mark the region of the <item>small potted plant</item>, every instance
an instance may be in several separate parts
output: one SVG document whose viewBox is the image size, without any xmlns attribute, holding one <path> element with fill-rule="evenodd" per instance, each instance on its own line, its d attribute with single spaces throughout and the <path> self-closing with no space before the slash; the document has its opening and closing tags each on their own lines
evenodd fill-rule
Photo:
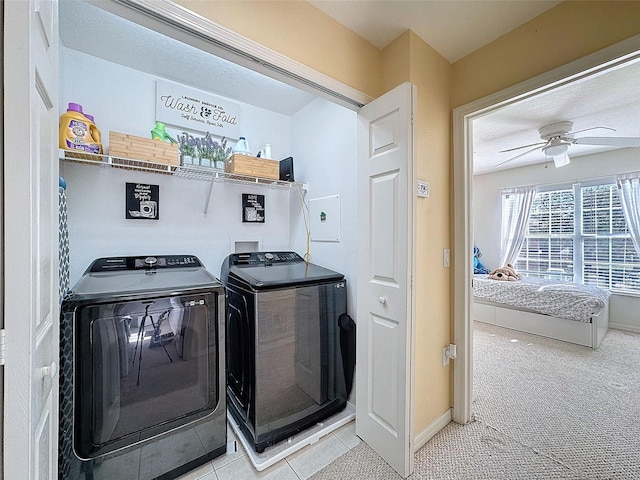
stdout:
<svg viewBox="0 0 640 480">
<path fill-rule="evenodd" d="M 232 151 L 232 147 L 227 147 L 227 141 L 225 137 L 222 137 L 220 143 L 216 146 L 213 159 L 215 168 L 221 170 L 225 170 L 225 163 Z"/>
<path fill-rule="evenodd" d="M 208 131 L 204 137 L 199 139 L 199 143 L 200 165 L 205 166 L 210 166 L 220 170 L 224 170 L 224 163 L 231 153 L 232 149 L 231 147 L 227 147 L 227 142 L 224 136 L 220 141 L 220 143 L 214 139 Z"/>
<path fill-rule="evenodd" d="M 197 145 L 197 141 L 193 136 L 186 132 L 183 132 L 182 135 L 177 136 L 178 140 L 180 156 L 182 165 L 195 164 L 194 160 L 197 154 L 196 145 Z"/>
<path fill-rule="evenodd" d="M 213 158 L 215 150 L 214 144 L 208 136 L 203 138 L 199 139 L 199 148 L 198 148 L 201 166 L 209 167 L 213 166 Z"/>
</svg>

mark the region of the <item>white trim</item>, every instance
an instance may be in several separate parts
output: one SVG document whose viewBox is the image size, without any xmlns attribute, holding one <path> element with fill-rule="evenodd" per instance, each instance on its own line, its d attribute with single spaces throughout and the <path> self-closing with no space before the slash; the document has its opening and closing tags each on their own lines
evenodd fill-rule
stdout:
<svg viewBox="0 0 640 480">
<path fill-rule="evenodd" d="M 6 332 L 4 328 L 3 328 L 1 329 L 0 330 L 0 366 L 4 366 L 5 365 L 6 357 L 5 342 Z"/>
<path fill-rule="evenodd" d="M 471 304 L 472 254 L 473 243 L 472 194 L 473 157 L 472 146 L 472 121 L 477 118 L 503 107 L 574 82 L 624 66 L 628 62 L 640 59 L 640 34 L 577 60 L 495 93 L 456 108 L 453 112 L 454 210 L 454 242 L 455 250 L 454 277 L 454 341 L 458 346 L 458 359 L 454 364 L 453 420 L 459 423 L 471 422 L 472 414 L 471 407 L 472 403 L 473 381 Z"/>
<path fill-rule="evenodd" d="M 415 436 L 415 447 L 414 452 L 416 452 L 422 447 L 431 439 L 451 422 L 452 418 L 452 409 L 448 409 L 446 412 L 439 417 L 426 428 L 422 432 Z"/>
<path fill-rule="evenodd" d="M 221 50 L 226 50 L 226 54 L 216 53 L 222 57 L 271 77 L 328 99 L 354 110 L 370 102 L 373 98 L 366 94 L 314 69 L 264 46 L 188 9 L 169 0 L 114 0 L 119 3 L 180 30 L 210 42 Z M 104 9 L 104 1 L 98 4 Z"/>
<path fill-rule="evenodd" d="M 614 322 L 610 322 L 609 327 L 610 329 L 614 329 L 619 330 L 635 333 L 640 333 L 640 326 Z"/>
<path fill-rule="evenodd" d="M 409 397 L 408 428 L 410 455 L 408 473 L 414 473 L 414 455 L 418 448 L 416 441 L 414 425 L 416 397 L 416 363 L 415 358 L 417 349 L 416 342 L 417 304 L 416 299 L 417 295 L 415 282 L 417 271 L 415 259 L 417 258 L 417 196 L 409 193 L 408 197 L 410 212 L 409 218 L 411 223 L 408 250 L 410 255 L 408 259 L 409 267 L 409 298 L 410 302 L 407 347 L 407 352 L 409 367 L 409 380 L 408 393 Z M 407 186 L 416 185 L 417 175 L 417 134 L 414 120 L 418 110 L 418 93 L 416 85 L 411 84 L 411 119 L 409 128 L 410 134 L 410 162 L 408 171 Z M 407 191 L 412 192 L 409 186 Z"/>
<path fill-rule="evenodd" d="M 472 355 L 473 333 L 472 325 L 470 321 L 471 315 L 472 292 L 471 285 L 472 278 L 473 216 L 471 202 L 473 197 L 472 168 L 472 146 L 471 122 L 465 118 L 466 110 L 455 109 L 453 121 L 454 161 L 454 177 L 453 181 L 454 201 L 454 277 L 453 288 L 454 342 L 457 346 L 457 356 L 453 370 L 453 400 L 452 421 L 463 424 L 472 421 L 473 369 Z"/>
</svg>

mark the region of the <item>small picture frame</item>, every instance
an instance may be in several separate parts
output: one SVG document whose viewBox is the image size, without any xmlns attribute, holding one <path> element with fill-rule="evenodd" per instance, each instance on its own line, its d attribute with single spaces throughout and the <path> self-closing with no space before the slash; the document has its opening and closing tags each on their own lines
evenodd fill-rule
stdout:
<svg viewBox="0 0 640 480">
<path fill-rule="evenodd" d="M 159 220 L 159 186 L 150 184 L 132 183 L 126 182 L 125 213 L 125 219 Z"/>
<path fill-rule="evenodd" d="M 242 194 L 242 223 L 265 223 L 265 196 L 258 194 Z"/>
</svg>

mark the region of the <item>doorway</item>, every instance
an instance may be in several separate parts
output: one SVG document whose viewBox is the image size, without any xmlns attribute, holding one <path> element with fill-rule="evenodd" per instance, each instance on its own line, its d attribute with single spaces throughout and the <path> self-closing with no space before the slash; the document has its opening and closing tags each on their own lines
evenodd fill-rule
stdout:
<svg viewBox="0 0 640 480">
<path fill-rule="evenodd" d="M 454 160 L 454 242 L 456 262 L 454 268 L 454 340 L 458 347 L 458 357 L 454 367 L 454 396 L 453 420 L 459 423 L 467 423 L 472 419 L 473 383 L 473 325 L 471 312 L 473 297 L 471 286 L 473 258 L 473 125 L 474 121 L 502 108 L 547 93 L 576 82 L 596 76 L 636 61 L 640 58 L 640 35 L 629 39 L 573 62 L 491 95 L 454 109 L 453 116 Z"/>
</svg>

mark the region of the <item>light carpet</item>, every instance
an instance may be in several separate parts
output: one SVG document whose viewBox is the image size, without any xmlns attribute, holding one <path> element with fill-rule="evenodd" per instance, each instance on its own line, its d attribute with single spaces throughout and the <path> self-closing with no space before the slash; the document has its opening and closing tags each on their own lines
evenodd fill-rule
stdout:
<svg viewBox="0 0 640 480">
<path fill-rule="evenodd" d="M 449 424 L 415 454 L 415 470 L 410 479 L 599 479 L 623 480 L 640 479 L 640 335 L 611 329 L 598 350 L 479 323 L 474 326 L 474 421 L 466 425 Z M 362 479 L 396 480 L 402 478 L 363 442 L 313 476 L 311 480 Z"/>
</svg>

